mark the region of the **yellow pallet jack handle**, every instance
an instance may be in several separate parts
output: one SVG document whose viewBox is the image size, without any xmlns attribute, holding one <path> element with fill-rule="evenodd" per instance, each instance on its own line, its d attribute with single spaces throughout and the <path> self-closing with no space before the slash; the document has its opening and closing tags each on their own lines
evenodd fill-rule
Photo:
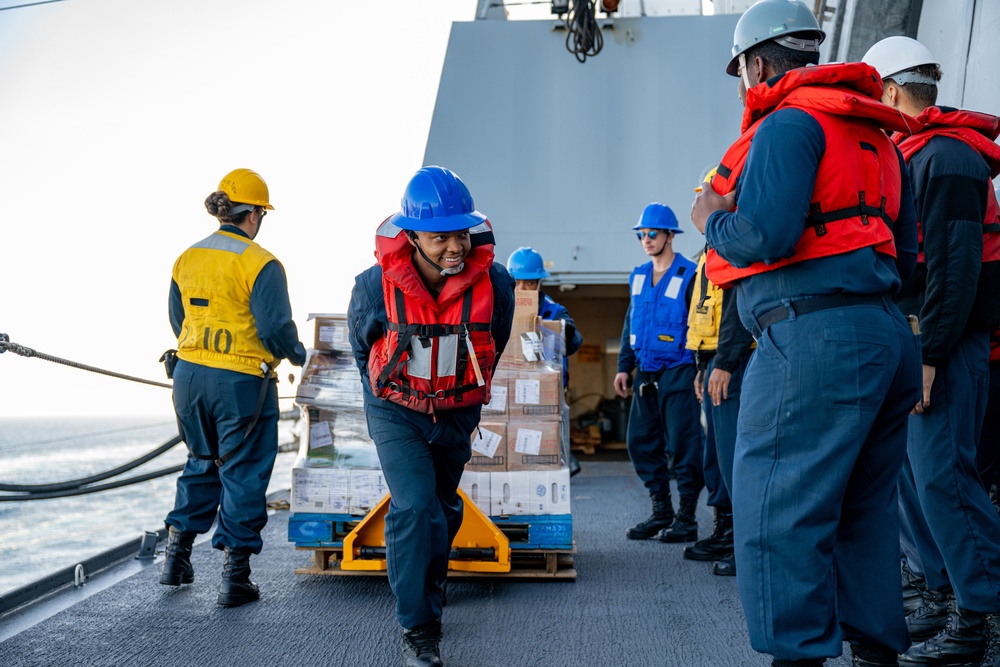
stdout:
<svg viewBox="0 0 1000 667">
<path fill-rule="evenodd" d="M 472 550 L 492 550 L 492 559 L 473 559 L 449 560 L 449 569 L 457 571 L 508 573 L 511 569 L 509 540 L 483 512 L 459 488 L 458 493 L 464 504 L 463 522 L 452 544 L 453 551 Z M 385 539 L 385 518 L 391 496 L 386 495 L 343 540 L 343 558 L 340 564 L 342 570 L 384 571 L 388 568 L 384 557 Z M 382 558 L 370 554 L 383 554 Z"/>
</svg>

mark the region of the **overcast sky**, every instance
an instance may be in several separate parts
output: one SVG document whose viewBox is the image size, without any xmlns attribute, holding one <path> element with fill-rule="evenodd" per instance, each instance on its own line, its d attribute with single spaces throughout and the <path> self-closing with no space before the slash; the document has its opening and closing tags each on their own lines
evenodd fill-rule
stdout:
<svg viewBox="0 0 1000 667">
<path fill-rule="evenodd" d="M 287 272 L 294 316 L 307 347 L 313 338 L 310 312 L 346 312 L 353 277 L 373 262 L 373 229 L 397 208 L 407 180 L 421 165 L 452 21 L 473 20 L 476 0 L 384 0 L 347 3 L 322 0 L 69 0 L 0 12 L 0 239 L 4 251 L 0 274 L 0 333 L 40 352 L 128 374 L 165 381 L 158 355 L 176 344 L 167 319 L 167 297 L 172 263 L 183 250 L 218 227 L 202 205 L 224 174 L 237 167 L 253 168 L 267 180 L 274 209 L 257 240 L 281 260 Z M 7 353 L 0 357 L 0 418 L 45 415 L 170 415 L 170 392 Z M 512 8 L 512 18 L 548 17 L 547 5 Z M 671 13 L 687 0 L 644 4 L 650 13 Z M 280 395 L 292 395 L 293 387 L 282 380 Z M 1 8 L 32 0 L 0 0 Z M 280 375 L 299 371 L 285 363 Z M 638 1 L 622 5 L 634 14 Z"/>
</svg>

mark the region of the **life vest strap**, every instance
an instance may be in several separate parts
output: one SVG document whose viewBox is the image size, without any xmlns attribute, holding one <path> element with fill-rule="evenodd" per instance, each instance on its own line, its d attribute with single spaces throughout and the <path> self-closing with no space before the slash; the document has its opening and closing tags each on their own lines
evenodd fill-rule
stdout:
<svg viewBox="0 0 1000 667">
<path fill-rule="evenodd" d="M 858 192 L 859 203 L 855 206 L 851 206 L 826 212 L 822 211 L 818 202 L 813 202 L 810 207 L 810 212 L 805 222 L 806 228 L 813 228 L 817 236 L 822 236 L 827 233 L 826 224 L 832 222 L 851 218 L 860 217 L 863 225 L 869 225 L 869 217 L 878 217 L 892 230 L 894 222 L 885 211 L 886 197 L 882 196 L 879 208 L 871 206 L 865 202 L 865 192 Z"/>
<path fill-rule="evenodd" d="M 390 389 L 398 392 L 406 398 L 415 398 L 419 400 L 430 399 L 444 399 L 461 393 L 479 388 L 477 384 L 470 384 L 458 386 L 450 389 L 442 389 L 435 392 L 429 393 L 419 390 L 415 390 L 410 387 L 408 382 L 404 380 L 401 383 L 391 382 L 385 385 Z"/>
</svg>

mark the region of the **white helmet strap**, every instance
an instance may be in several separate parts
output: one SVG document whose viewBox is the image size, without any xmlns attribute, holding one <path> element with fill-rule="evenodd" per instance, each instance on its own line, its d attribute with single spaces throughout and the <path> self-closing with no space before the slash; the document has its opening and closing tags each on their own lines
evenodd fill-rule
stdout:
<svg viewBox="0 0 1000 667">
<path fill-rule="evenodd" d="M 745 87 L 748 91 L 751 87 L 748 76 L 747 65 L 745 53 L 740 53 L 738 57 L 739 61 L 739 70 Z"/>
</svg>

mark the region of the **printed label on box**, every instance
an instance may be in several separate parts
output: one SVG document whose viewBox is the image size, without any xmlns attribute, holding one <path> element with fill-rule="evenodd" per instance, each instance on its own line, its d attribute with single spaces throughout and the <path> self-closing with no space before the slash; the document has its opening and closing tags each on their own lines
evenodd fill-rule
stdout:
<svg viewBox="0 0 1000 667">
<path fill-rule="evenodd" d="M 520 338 L 523 357 L 527 361 L 542 361 L 544 358 L 544 347 L 543 342 L 539 334 L 535 331 L 529 331 L 521 334 Z"/>
<path fill-rule="evenodd" d="M 518 404 L 525 404 L 536 405 L 540 403 L 540 381 L 536 380 L 515 380 L 515 402 Z"/>
<path fill-rule="evenodd" d="M 310 432 L 309 449 L 332 446 L 334 443 L 329 423 L 324 421 L 310 425 Z"/>
<path fill-rule="evenodd" d="M 523 428 L 519 428 L 517 435 L 515 447 L 515 451 L 519 453 L 533 455 L 539 455 L 543 433 L 540 431 Z"/>
<path fill-rule="evenodd" d="M 477 428 L 477 435 L 471 445 L 471 449 L 488 457 L 493 458 L 502 439 L 500 435 L 481 427 Z"/>
<path fill-rule="evenodd" d="M 335 345 L 340 344 L 345 342 L 345 327 L 336 325 L 329 325 L 319 327 L 319 341 Z"/>
<path fill-rule="evenodd" d="M 493 386 L 491 389 L 491 401 L 483 407 L 483 411 L 506 412 L 507 394 L 507 386 Z"/>
</svg>

